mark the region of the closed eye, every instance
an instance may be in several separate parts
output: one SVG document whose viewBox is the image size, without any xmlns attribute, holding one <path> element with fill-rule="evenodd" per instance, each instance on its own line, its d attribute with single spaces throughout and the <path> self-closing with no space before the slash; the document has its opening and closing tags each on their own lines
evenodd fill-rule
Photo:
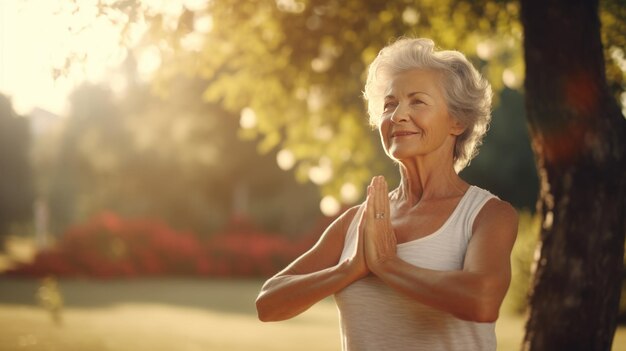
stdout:
<svg viewBox="0 0 626 351">
<path fill-rule="evenodd" d="M 411 99 L 411 104 L 414 105 L 424 104 L 426 103 L 421 100 L 417 99 L 413 99 L 412 101 Z"/>
</svg>

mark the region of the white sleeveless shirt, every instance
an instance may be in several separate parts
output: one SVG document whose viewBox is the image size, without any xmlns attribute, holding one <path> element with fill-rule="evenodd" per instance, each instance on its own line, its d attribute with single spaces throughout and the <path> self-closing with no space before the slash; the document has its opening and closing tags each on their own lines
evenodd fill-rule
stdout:
<svg viewBox="0 0 626 351">
<path fill-rule="evenodd" d="M 496 351 L 495 323 L 479 323 L 461 320 L 448 313 L 430 307 L 413 300 L 388 286 L 375 276 L 371 275 L 353 283 L 335 294 L 335 299 L 339 312 L 341 324 L 342 347 L 344 351 L 418 350 L 437 351 Z M 424 268 L 445 271 L 462 269 L 468 243 L 471 237 L 474 219 L 486 202 L 495 196 L 485 190 L 474 186 L 470 186 L 449 218 L 438 230 L 427 236 L 397 245 L 397 254 L 399 258 L 413 265 Z M 354 234 L 346 236 L 341 260 L 348 258 L 353 253 L 355 242 Z"/>
</svg>

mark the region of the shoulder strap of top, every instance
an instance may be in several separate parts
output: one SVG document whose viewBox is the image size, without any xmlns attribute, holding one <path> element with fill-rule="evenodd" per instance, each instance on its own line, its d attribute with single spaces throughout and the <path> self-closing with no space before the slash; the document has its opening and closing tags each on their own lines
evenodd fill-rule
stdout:
<svg viewBox="0 0 626 351">
<path fill-rule="evenodd" d="M 470 186 L 468 190 L 467 199 L 463 204 L 464 208 L 462 210 L 464 221 L 465 226 L 463 231 L 467 242 L 470 239 L 472 234 L 472 229 L 475 218 L 486 203 L 488 201 L 493 198 L 498 198 L 488 191 L 478 187 L 474 186 Z"/>
</svg>

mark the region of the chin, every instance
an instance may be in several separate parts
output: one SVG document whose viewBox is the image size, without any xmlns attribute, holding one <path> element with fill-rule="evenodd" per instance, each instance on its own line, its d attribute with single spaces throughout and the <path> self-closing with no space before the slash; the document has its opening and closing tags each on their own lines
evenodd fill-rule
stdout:
<svg viewBox="0 0 626 351">
<path fill-rule="evenodd" d="M 425 151 L 423 146 L 420 142 L 416 142 L 415 138 L 411 137 L 409 138 L 402 138 L 398 140 L 390 139 L 386 140 L 383 144 L 386 150 L 386 152 L 392 159 L 398 160 L 412 158 L 421 154 Z"/>
<path fill-rule="evenodd" d="M 418 153 L 411 150 L 394 149 L 392 148 L 392 149 L 387 151 L 387 154 L 393 159 L 397 161 L 402 161 L 400 160 L 412 158 L 418 155 Z"/>
</svg>

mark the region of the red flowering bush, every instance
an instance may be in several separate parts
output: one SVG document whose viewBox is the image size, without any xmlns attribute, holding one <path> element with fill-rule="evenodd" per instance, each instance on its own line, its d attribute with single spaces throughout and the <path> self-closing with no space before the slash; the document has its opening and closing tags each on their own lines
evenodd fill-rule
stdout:
<svg viewBox="0 0 626 351">
<path fill-rule="evenodd" d="M 234 218 L 224 232 L 213 236 L 205 246 L 206 257 L 210 257 L 213 265 L 209 270 L 209 274 L 246 276 L 255 275 L 267 276 L 275 273 L 305 251 L 312 244 L 308 236 L 298 242 L 288 241 L 283 237 L 262 232 L 254 227 L 250 222 L 243 218 Z"/>
<path fill-rule="evenodd" d="M 83 224 L 71 228 L 62 235 L 56 246 L 52 249 L 39 252 L 32 263 L 17 267 L 6 273 L 12 275 L 42 276 L 53 275 L 69 277 L 84 276 L 105 278 L 116 277 L 169 275 L 236 276 L 266 276 L 275 273 L 311 245 L 311 240 L 304 240 L 293 242 L 279 236 L 265 233 L 257 229 L 248 221 L 241 219 L 234 219 L 224 232 L 212 236 L 209 240 L 201 241 L 193 233 L 174 230 L 160 221 L 141 219 L 123 219 L 114 214 L 104 213 Z"/>
</svg>

